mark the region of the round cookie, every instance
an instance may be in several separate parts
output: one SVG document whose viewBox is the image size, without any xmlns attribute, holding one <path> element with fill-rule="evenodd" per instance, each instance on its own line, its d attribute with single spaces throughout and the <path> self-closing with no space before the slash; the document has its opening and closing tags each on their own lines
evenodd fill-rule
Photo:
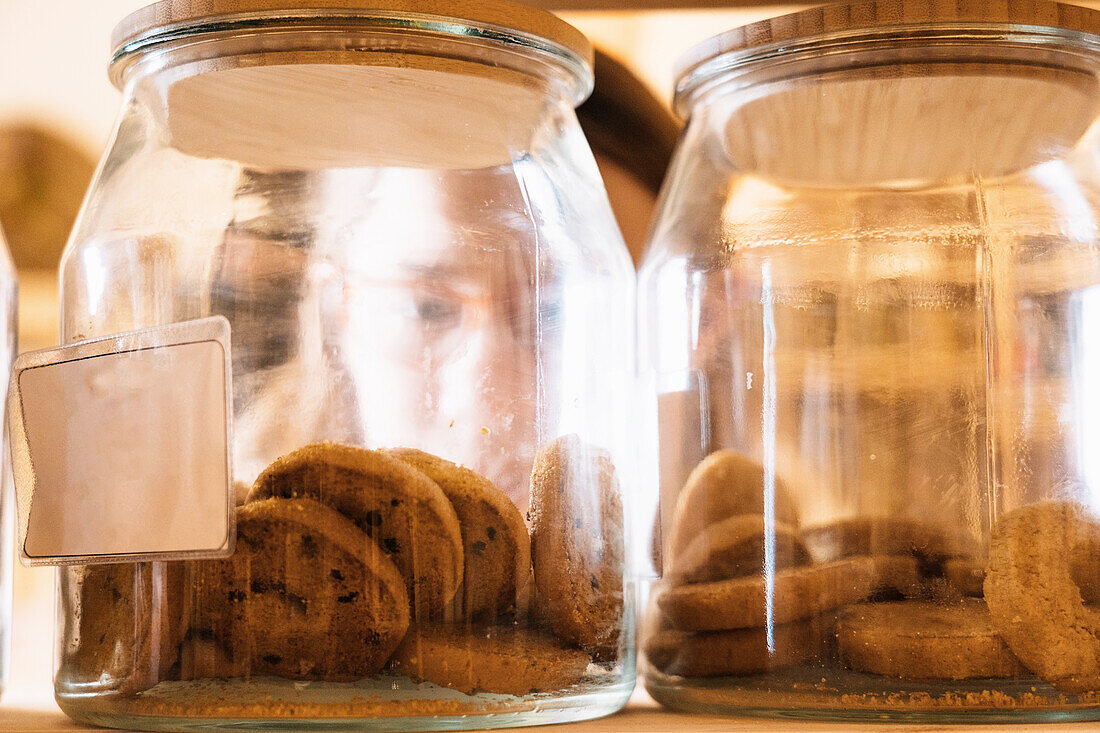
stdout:
<svg viewBox="0 0 1100 733">
<path fill-rule="evenodd" d="M 510 499 L 487 479 L 474 471 L 420 450 L 409 448 L 395 448 L 385 452 L 407 463 L 433 480 L 449 499 L 459 520 L 464 551 L 464 571 L 462 584 L 444 615 L 449 618 L 464 619 L 495 615 L 508 610 L 515 605 L 518 593 L 527 582 L 531 563 L 529 534 L 522 516 Z"/>
<path fill-rule="evenodd" d="M 192 619 L 192 627 L 210 631 L 234 661 L 247 660 L 252 674 L 269 674 L 295 679 L 355 679 L 371 676 L 383 667 L 409 626 L 409 605 L 403 578 L 394 563 L 383 554 L 364 550 L 374 542 L 341 513 L 310 499 L 275 499 L 248 503 L 237 509 L 237 542 L 235 554 L 227 560 L 195 562 L 194 586 L 202 608 Z"/>
<path fill-rule="evenodd" d="M 577 683 L 583 678 L 590 660 L 587 654 L 579 650 L 565 647 L 550 634 L 514 625 L 479 627 L 452 627 L 436 625 L 417 625 L 412 627 L 393 656 L 391 664 L 394 669 L 416 679 L 424 680 L 469 694 L 484 692 L 521 696 L 534 693 L 558 691 Z"/>
<path fill-rule="evenodd" d="M 1026 671 L 995 630 L 985 603 L 977 598 L 950 604 L 908 601 L 857 605 L 845 608 L 839 614 L 836 630 L 841 663 L 854 670 L 908 679 L 949 679 L 998 678 L 1025 675 Z"/>
<path fill-rule="evenodd" d="M 758 627 L 811 618 L 825 611 L 864 600 L 871 592 L 875 566 L 869 557 L 843 559 L 830 564 L 778 571 L 774 574 L 771 604 L 767 604 L 768 592 L 765 578 L 758 575 L 706 583 L 672 587 L 657 599 L 659 607 L 677 629 L 692 631 L 714 631 Z"/>
<path fill-rule="evenodd" d="M 764 499 L 766 479 L 764 466 L 741 453 L 730 450 L 720 450 L 711 454 L 696 466 L 689 476 L 677 499 L 671 535 L 665 546 L 673 557 L 685 549 L 690 542 L 709 525 L 732 516 L 765 513 Z M 776 521 L 797 528 L 799 524 L 798 508 L 790 491 L 777 475 L 774 481 L 774 517 Z"/>
<path fill-rule="evenodd" d="M 946 558 L 973 555 L 972 542 L 957 532 L 921 521 L 905 518 L 857 516 L 803 529 L 803 538 L 817 562 L 828 562 L 845 557 L 860 555 L 899 555 L 910 554 L 927 563 L 942 563 Z"/>
<path fill-rule="evenodd" d="M 1100 690 L 1100 611 L 1087 607 L 1072 576 L 1071 557 L 1076 546 L 1100 542 L 1100 525 L 1084 505 L 1066 501 L 1047 501 L 1021 507 L 1004 515 L 993 527 L 988 568 L 983 588 L 994 626 L 1019 660 L 1040 677 L 1067 692 Z"/>
<path fill-rule="evenodd" d="M 771 527 L 772 553 L 766 558 L 768 534 L 764 515 L 734 515 L 710 525 L 673 558 L 667 577 L 674 583 L 702 583 L 761 573 L 767 559 L 775 571 L 810 564 L 811 557 L 795 527 L 778 522 Z"/>
<path fill-rule="evenodd" d="M 463 548 L 459 521 L 450 501 L 435 482 L 403 461 L 382 452 L 333 443 L 316 443 L 305 446 L 279 458 L 259 475 L 248 496 L 249 503 L 273 497 L 293 498 L 308 497 L 337 509 L 371 537 L 398 567 L 405 579 L 415 618 L 439 616 L 456 593 L 463 576 Z"/>
<path fill-rule="evenodd" d="M 543 447 L 536 456 L 531 478 L 531 549 L 535 581 L 543 607 L 555 635 L 589 650 L 605 651 L 616 647 L 624 610 L 623 587 L 624 560 L 623 515 L 619 485 L 610 456 L 604 451 L 584 443 L 575 435 L 566 435 Z"/>
<path fill-rule="evenodd" d="M 190 596 L 183 578 L 183 562 L 147 562 L 82 566 L 62 569 L 62 596 L 77 607 L 64 615 L 76 619 L 76 636 L 68 628 L 58 676 L 66 686 L 98 692 L 115 689 L 119 694 L 132 694 L 151 687 L 167 677 L 178 658 L 180 644 L 185 636 Z"/>
<path fill-rule="evenodd" d="M 689 677 L 742 676 L 777 670 L 806 662 L 816 657 L 818 646 L 818 635 L 813 622 L 802 621 L 794 623 L 775 625 L 771 639 L 773 646 L 769 649 L 769 640 L 764 628 L 751 628 L 725 631 L 691 632 L 668 628 L 656 630 L 646 638 L 643 649 L 650 664 L 665 674 Z"/>
</svg>

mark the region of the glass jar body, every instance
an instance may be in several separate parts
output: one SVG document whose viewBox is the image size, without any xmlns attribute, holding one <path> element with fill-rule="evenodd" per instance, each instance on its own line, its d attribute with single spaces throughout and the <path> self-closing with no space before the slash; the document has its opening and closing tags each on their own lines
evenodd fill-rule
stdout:
<svg viewBox="0 0 1100 733">
<path fill-rule="evenodd" d="M 651 585 L 641 645 L 647 689 L 666 705 L 697 711 L 921 720 L 1097 717 L 1094 682 L 1070 685 L 1042 661 L 1054 651 L 1029 647 L 1029 637 L 1065 638 L 1071 623 L 1041 625 L 1049 603 L 1063 603 L 1085 616 L 1089 582 L 1050 543 L 1081 547 L 1095 523 L 1094 473 L 1087 448 L 1095 429 L 1091 411 L 1091 298 L 1099 279 L 1095 57 L 1075 39 L 1037 49 L 1035 38 L 980 38 L 986 29 L 932 28 L 890 38 L 829 39 L 720 75 L 690 100 L 691 115 L 640 276 L 640 361 L 656 392 L 661 482 L 653 554 L 660 579 Z M 1023 570 L 1058 577 L 1062 600 L 1032 603 Z M 1026 557 L 1018 536 L 1049 526 L 1041 560 Z"/>
<path fill-rule="evenodd" d="M 618 428 L 631 405 L 633 273 L 570 100 L 559 84 L 454 56 L 453 41 L 437 41 L 438 62 L 423 61 L 432 39 L 406 39 L 423 53 L 406 57 L 341 50 L 383 44 L 368 31 L 329 31 L 266 38 L 223 38 L 217 55 L 183 47 L 131 74 L 122 116 L 62 265 L 62 337 L 66 342 L 220 314 L 230 322 L 238 547 L 230 560 L 87 566 L 61 569 L 56 693 L 64 711 L 79 719 L 109 725 L 168 728 L 231 723 L 362 726 L 397 730 L 465 724 L 494 727 L 593 717 L 620 708 L 633 685 L 632 586 L 625 577 L 620 491 L 629 485 L 633 441 Z M 558 587 L 589 566 L 607 582 L 580 597 Z M 585 612 L 597 619 L 588 634 L 572 621 Z M 295 47 L 293 58 L 272 52 L 275 43 Z M 92 627 L 109 638 L 88 640 Z"/>
</svg>

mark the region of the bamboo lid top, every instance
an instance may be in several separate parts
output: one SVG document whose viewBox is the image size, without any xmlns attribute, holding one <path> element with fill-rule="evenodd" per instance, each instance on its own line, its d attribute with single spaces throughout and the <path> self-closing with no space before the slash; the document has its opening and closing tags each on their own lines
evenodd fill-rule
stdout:
<svg viewBox="0 0 1100 733">
<path fill-rule="evenodd" d="M 677 63 L 677 76 L 719 55 L 835 32 L 884 29 L 894 26 L 951 23 L 978 23 L 1003 24 L 1018 27 L 1042 27 L 1062 29 L 1100 35 L 1100 11 L 1068 4 L 1043 0 L 870 0 L 861 2 L 826 5 L 757 22 L 722 33 L 699 44 L 683 55 Z"/>
<path fill-rule="evenodd" d="M 593 56 L 592 48 L 586 37 L 575 28 L 551 13 L 507 0 L 162 0 L 132 13 L 121 21 L 112 32 L 111 41 L 116 53 L 121 47 L 173 26 L 230 21 L 242 18 L 268 15 L 281 18 L 324 16 L 417 16 L 479 26 L 490 26 L 539 38 L 561 47 L 578 57 L 591 67 Z"/>
</svg>

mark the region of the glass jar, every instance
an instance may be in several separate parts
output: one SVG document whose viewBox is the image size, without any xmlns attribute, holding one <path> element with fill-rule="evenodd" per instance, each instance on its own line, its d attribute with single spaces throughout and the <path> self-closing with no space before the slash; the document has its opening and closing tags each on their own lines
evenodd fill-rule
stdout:
<svg viewBox="0 0 1100 733">
<path fill-rule="evenodd" d="M 625 577 L 621 492 L 630 485 L 634 436 L 624 427 L 633 396 L 633 271 L 574 108 L 591 90 L 591 48 L 580 33 L 548 13 L 505 2 L 371 1 L 228 0 L 196 3 L 162 2 L 133 14 L 116 29 L 111 77 L 125 96 L 122 113 L 61 264 L 63 342 L 221 315 L 230 322 L 237 549 L 229 559 L 89 565 L 61 568 L 56 694 L 63 711 L 82 722 L 140 728 L 252 725 L 368 727 L 386 730 L 521 725 L 597 717 L 622 707 L 633 686 L 633 586 Z"/>
<path fill-rule="evenodd" d="M 660 432 L 660 505 L 654 520 L 654 575 L 641 642 L 646 688 L 663 704 L 689 711 L 859 719 L 1054 720 L 1100 718 L 1100 646 L 1090 604 L 1097 601 L 1100 469 L 1093 448 L 1100 433 L 1100 393 L 1092 376 L 1100 367 L 1100 125 L 1100 14 L 1054 3 L 950 4 L 905 0 L 826 7 L 770 20 L 720 35 L 686 55 L 675 92 L 679 112 L 688 120 L 639 275 L 640 363 L 653 389 Z"/>
</svg>

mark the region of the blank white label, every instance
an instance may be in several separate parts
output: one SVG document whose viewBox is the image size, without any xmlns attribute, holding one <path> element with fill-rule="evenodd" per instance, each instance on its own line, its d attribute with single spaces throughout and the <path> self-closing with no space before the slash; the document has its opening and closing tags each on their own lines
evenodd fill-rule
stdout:
<svg viewBox="0 0 1100 733">
<path fill-rule="evenodd" d="M 15 366 L 9 398 L 14 470 L 20 507 L 21 555 L 27 564 L 65 564 L 225 556 L 231 551 L 233 537 L 230 450 L 229 325 L 220 317 L 123 334 L 20 357 Z"/>
</svg>

